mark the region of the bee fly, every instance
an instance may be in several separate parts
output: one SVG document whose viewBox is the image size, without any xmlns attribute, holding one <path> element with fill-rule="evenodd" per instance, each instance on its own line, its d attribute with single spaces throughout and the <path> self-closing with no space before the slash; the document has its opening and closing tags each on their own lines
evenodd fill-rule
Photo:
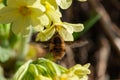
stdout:
<svg viewBox="0 0 120 80">
<path fill-rule="evenodd" d="M 50 44 L 49 48 L 50 52 L 53 56 L 55 59 L 55 60 L 59 60 L 63 58 L 64 55 L 66 50 L 65 47 L 65 43 L 61 36 L 59 34 L 55 34 L 51 40 L 50 39 Z"/>
</svg>

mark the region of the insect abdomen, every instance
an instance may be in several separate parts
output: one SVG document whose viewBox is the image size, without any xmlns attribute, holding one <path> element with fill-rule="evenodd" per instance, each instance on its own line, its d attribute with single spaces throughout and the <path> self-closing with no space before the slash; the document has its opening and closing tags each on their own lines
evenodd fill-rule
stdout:
<svg viewBox="0 0 120 80">
<path fill-rule="evenodd" d="M 52 53 L 55 59 L 60 59 L 64 56 L 65 52 L 65 45 L 64 41 L 59 35 L 55 35 L 51 40 L 50 47 L 50 49 L 49 49 L 51 53 Z"/>
</svg>

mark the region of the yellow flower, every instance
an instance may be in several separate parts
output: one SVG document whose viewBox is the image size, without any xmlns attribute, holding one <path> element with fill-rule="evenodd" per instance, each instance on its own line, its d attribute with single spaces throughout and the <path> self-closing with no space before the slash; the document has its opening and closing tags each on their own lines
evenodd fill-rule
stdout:
<svg viewBox="0 0 120 80">
<path fill-rule="evenodd" d="M 59 80 L 79 80 L 79 77 L 73 74 L 62 74 L 59 78 Z"/>
<path fill-rule="evenodd" d="M 45 13 L 48 17 L 50 21 L 54 23 L 55 22 L 59 22 L 59 21 L 62 16 L 60 11 L 57 5 L 55 5 L 55 1 L 53 0 L 44 0 L 44 3 L 42 2 L 44 5 L 46 9 Z M 51 4 L 52 1 L 53 4 Z"/>
<path fill-rule="evenodd" d="M 49 20 L 47 21 L 47 19 L 45 20 L 43 20 L 45 18 L 41 19 L 44 21 L 49 22 L 47 25 L 43 25 L 46 27 L 49 25 L 53 24 L 51 23 L 59 22 L 59 21 L 62 16 L 57 4 L 56 5 L 56 1 L 54 0 L 40 0 L 40 2 L 45 8 L 44 16 L 47 16 L 48 19 Z M 40 31 L 39 28 L 39 26 L 35 28 L 36 31 Z"/>
<path fill-rule="evenodd" d="M 46 4 L 46 2 L 50 4 L 51 5 L 56 9 L 58 6 L 56 2 L 56 0 L 40 0 L 41 4 L 47 5 Z"/>
<path fill-rule="evenodd" d="M 55 22 L 59 22 L 61 17 L 62 17 L 61 13 L 58 7 L 55 9 L 55 7 L 50 4 L 50 3 L 46 1 L 45 3 L 46 5 L 45 4 L 46 10 L 46 12 L 45 12 L 48 17 L 49 17 L 50 21 L 54 23 Z"/>
<path fill-rule="evenodd" d="M 46 27 L 48 28 L 38 34 L 36 40 L 39 41 L 37 40 L 43 41 L 47 41 L 56 33 L 58 33 L 64 40 L 65 41 L 73 41 L 73 37 L 72 33 L 74 32 L 78 32 L 82 31 L 84 27 L 83 28 L 83 24 L 73 24 L 65 22 L 61 22 L 57 23 L 53 23 L 53 25 L 49 27 Z"/>
<path fill-rule="evenodd" d="M 46 1 L 49 3 L 51 4 L 49 5 L 52 5 L 55 9 L 59 6 L 61 7 L 59 8 L 65 9 L 69 8 L 72 3 L 72 0 L 45 0 L 41 0 L 41 3 L 44 3 Z"/>
<path fill-rule="evenodd" d="M 62 9 L 66 9 L 69 8 L 72 3 L 72 0 L 56 0 L 56 2 Z"/>
<path fill-rule="evenodd" d="M 82 66 L 79 64 L 76 65 L 71 68 L 67 70 L 69 71 L 67 71 L 59 76 L 56 77 L 55 80 L 88 80 L 88 78 L 87 74 L 90 74 L 90 72 L 88 68 L 90 65 L 91 64 L 87 64 L 83 66 Z"/>
<path fill-rule="evenodd" d="M 56 0 L 57 5 L 61 7 L 59 8 L 65 9 L 69 8 L 71 6 L 72 2 L 72 0 Z M 88 0 L 77 0 L 83 2 Z M 54 1 L 55 0 L 53 0 L 53 1 Z"/>
<path fill-rule="evenodd" d="M 76 75 L 81 79 L 79 80 L 88 80 L 88 78 L 87 74 L 90 74 L 90 70 L 88 69 L 90 65 L 91 64 L 87 64 L 83 66 L 82 66 L 78 64 L 74 66 L 75 67 L 70 68 L 68 72 L 71 73 L 75 74 Z"/>
<path fill-rule="evenodd" d="M 43 12 L 45 12 L 45 8 L 41 3 L 40 5 L 40 0 L 7 0 L 7 6 L 1 9 L 0 12 L 0 23 L 6 24 L 7 23 L 12 23 L 12 28 L 13 32 L 17 34 L 18 33 L 20 32 L 24 34 L 29 30 L 29 26 L 35 26 L 33 27 L 40 26 L 40 31 L 42 31 L 44 27 L 41 26 L 42 23 L 42 25 L 44 24 L 46 25 L 50 22 L 47 22 L 48 20 L 47 16 L 43 15 Z"/>
<path fill-rule="evenodd" d="M 37 75 L 34 80 L 53 80 L 49 77 L 48 77 L 41 75 Z"/>
</svg>

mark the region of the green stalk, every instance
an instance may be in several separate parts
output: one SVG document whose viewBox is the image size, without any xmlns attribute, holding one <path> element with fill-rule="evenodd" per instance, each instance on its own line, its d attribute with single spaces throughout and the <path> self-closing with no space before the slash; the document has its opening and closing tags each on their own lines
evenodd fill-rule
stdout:
<svg viewBox="0 0 120 80">
<path fill-rule="evenodd" d="M 19 59 L 22 60 L 24 59 L 28 51 L 28 49 L 29 45 L 28 45 L 31 38 L 32 32 L 31 28 L 27 36 L 20 35 L 22 36 L 19 37 L 21 37 L 19 51 Z"/>
<path fill-rule="evenodd" d="M 76 40 L 81 36 L 86 33 L 89 29 L 93 27 L 94 24 L 98 21 L 100 21 L 98 20 L 102 17 L 98 14 L 93 14 L 95 15 L 91 15 L 91 17 L 84 23 L 84 27 L 85 26 L 83 31 L 81 32 L 74 32 L 73 35 L 75 40 Z"/>
</svg>

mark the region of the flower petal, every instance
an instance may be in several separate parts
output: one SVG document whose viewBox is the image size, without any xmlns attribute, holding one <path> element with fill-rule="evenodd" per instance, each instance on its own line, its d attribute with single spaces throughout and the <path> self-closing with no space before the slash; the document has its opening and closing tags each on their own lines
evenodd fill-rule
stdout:
<svg viewBox="0 0 120 80">
<path fill-rule="evenodd" d="M 37 0 L 7 0 L 7 5 L 10 6 L 14 6 L 27 5 L 31 5 Z"/>
<path fill-rule="evenodd" d="M 72 0 L 56 0 L 57 4 L 63 9 L 65 9 L 69 8 L 72 3 Z"/>
<path fill-rule="evenodd" d="M 0 23 L 4 23 L 2 24 L 6 23 L 4 24 L 12 22 L 15 20 L 16 16 L 18 16 L 17 10 L 15 8 L 11 8 L 5 7 L 1 9 L 0 12 Z"/>
<path fill-rule="evenodd" d="M 65 22 L 63 23 L 69 26 L 72 26 L 73 27 L 73 31 L 76 32 L 80 32 L 84 29 L 84 25 L 79 23 L 78 24 L 74 24 Z"/>
<path fill-rule="evenodd" d="M 45 7 L 41 4 L 40 5 L 40 0 L 7 0 L 7 3 L 9 7 L 14 7 L 19 8 L 21 6 L 25 6 L 30 7 L 30 6 L 35 8 L 39 8 L 40 10 L 44 12 L 45 11 Z"/>
<path fill-rule="evenodd" d="M 36 8 L 31 8 L 32 12 L 31 17 L 31 23 L 33 26 L 44 25 L 48 25 L 49 24 L 49 20 L 47 16 L 45 14 L 44 15 L 42 11 Z M 43 29 L 42 27 L 41 31 Z"/>
<path fill-rule="evenodd" d="M 29 7 L 29 8 L 31 11 L 31 15 L 35 17 L 38 17 L 44 14 L 44 12 L 42 12 L 39 8 Z"/>
<path fill-rule="evenodd" d="M 17 2 L 21 0 L 7 0 L 7 6 L 16 7 L 20 6 L 17 4 L 21 4 Z"/>
<path fill-rule="evenodd" d="M 41 10 L 35 8 L 31 8 L 32 10 L 32 14 L 30 15 L 31 19 L 30 20 L 31 22 L 29 23 L 31 23 L 33 27 L 39 27 L 39 31 L 41 31 L 45 28 L 44 27 L 40 25 L 47 25 L 49 23 L 48 18 L 46 20 L 46 17 L 43 17 L 43 12 L 42 14 Z M 43 22 L 44 20 L 44 24 Z"/>
<path fill-rule="evenodd" d="M 47 41 L 53 36 L 55 32 L 55 28 L 53 27 L 49 27 L 51 28 L 48 28 L 42 32 L 40 32 L 37 36 L 36 41 L 40 41 L 38 40 L 43 41 Z"/>
<path fill-rule="evenodd" d="M 37 8 L 38 8 L 43 12 L 46 10 L 44 6 L 45 5 L 43 5 L 39 2 L 42 0 L 35 0 L 35 3 L 31 6 Z M 27 0 L 29 1 L 31 0 Z"/>
<path fill-rule="evenodd" d="M 36 18 L 31 18 L 31 23 L 33 27 L 34 27 L 36 31 L 43 31 L 44 28 L 45 27 L 40 24 L 40 20 Z"/>
<path fill-rule="evenodd" d="M 59 8 L 55 9 L 53 6 L 48 3 L 46 3 L 46 7 L 47 7 L 46 13 L 51 21 L 55 22 L 59 22 L 60 20 L 61 15 L 62 16 L 59 10 Z"/>
<path fill-rule="evenodd" d="M 51 21 L 55 22 L 59 22 L 60 20 L 61 14 L 56 11 L 50 10 L 52 11 L 48 11 L 47 14 Z"/>
<path fill-rule="evenodd" d="M 73 33 L 73 27 L 70 25 L 64 24 L 63 22 L 63 26 L 69 33 Z"/>
<path fill-rule="evenodd" d="M 33 26 L 33 30 L 36 32 L 40 32 L 44 30 L 44 26 L 38 25 L 34 27 Z"/>
<path fill-rule="evenodd" d="M 83 66 L 83 67 L 88 68 L 90 67 L 90 63 L 88 63 Z"/>
<path fill-rule="evenodd" d="M 22 33 L 24 35 L 26 35 L 28 32 L 30 28 L 29 29 L 30 23 L 29 19 L 30 21 L 30 19 L 26 17 L 26 18 L 21 17 L 23 16 L 20 17 L 21 16 L 17 17 L 15 22 L 12 23 L 12 30 L 15 34 Z"/>
<path fill-rule="evenodd" d="M 62 28 L 60 28 L 62 29 L 57 32 L 61 35 L 60 36 L 65 40 L 63 41 L 73 41 L 73 37 L 72 33 L 69 33 L 66 29 Z"/>
<path fill-rule="evenodd" d="M 48 0 L 49 3 L 53 6 L 54 6 L 55 9 L 57 9 L 57 5 L 55 0 Z"/>
<path fill-rule="evenodd" d="M 40 0 L 42 4 L 45 4 L 46 2 L 53 6 L 56 10 L 57 6 L 57 5 L 55 0 Z"/>
<path fill-rule="evenodd" d="M 40 17 L 39 16 L 41 24 L 42 25 L 48 25 L 50 21 L 49 20 L 48 18 L 45 14 L 43 15 Z"/>
<path fill-rule="evenodd" d="M 31 62 L 33 61 L 31 60 L 29 60 L 29 61 L 22 65 L 17 71 L 13 78 L 15 79 L 13 80 L 22 80 L 23 77 L 27 71 Z"/>
<path fill-rule="evenodd" d="M 30 18 L 32 26 L 35 27 L 39 25 L 40 25 L 40 20 L 34 17 L 31 17 L 31 20 Z"/>
</svg>

